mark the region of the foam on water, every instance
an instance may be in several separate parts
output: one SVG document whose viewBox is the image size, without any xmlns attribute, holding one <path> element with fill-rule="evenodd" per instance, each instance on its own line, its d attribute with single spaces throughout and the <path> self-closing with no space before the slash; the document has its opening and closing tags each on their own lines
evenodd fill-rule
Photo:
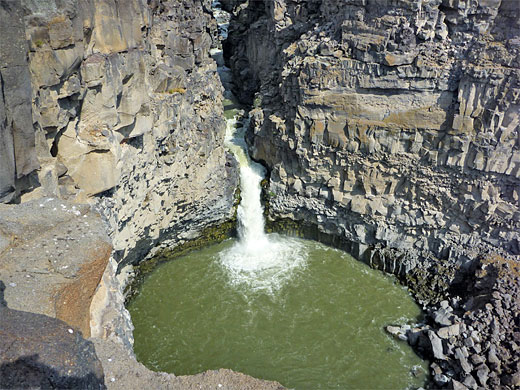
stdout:
<svg viewBox="0 0 520 390">
<path fill-rule="evenodd" d="M 274 234 L 266 235 L 264 227 L 263 207 L 261 203 L 261 182 L 265 175 L 265 168 L 260 164 L 256 163 L 249 158 L 244 139 L 244 127 L 239 126 L 236 119 L 232 118 L 227 121 L 226 145 L 238 160 L 240 168 L 241 188 L 241 201 L 237 212 L 239 240 L 230 248 L 220 254 L 220 261 L 223 267 L 227 270 L 230 281 L 233 285 L 243 286 L 253 291 L 260 291 L 272 294 L 289 281 L 296 270 L 305 266 L 307 257 L 299 241 Z"/>
</svg>

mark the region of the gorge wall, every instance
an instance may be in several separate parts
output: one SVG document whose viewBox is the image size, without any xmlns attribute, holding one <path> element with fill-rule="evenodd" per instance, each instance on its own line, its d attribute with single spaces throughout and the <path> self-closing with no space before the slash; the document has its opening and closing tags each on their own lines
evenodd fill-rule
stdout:
<svg viewBox="0 0 520 390">
<path fill-rule="evenodd" d="M 118 273 L 125 264 L 137 262 L 157 247 L 174 247 L 233 217 L 234 194 L 238 181 L 236 163 L 224 149 L 225 123 L 222 104 L 222 87 L 215 62 L 210 58 L 209 49 L 219 43 L 210 0 L 0 0 L 0 204 L 0 223 L 0 308 L 4 314 L 23 310 L 31 313 L 1 317 L 0 334 L 4 348 L 0 348 L 0 383 L 10 386 L 40 385 L 48 388 L 50 374 L 66 383 L 72 374 L 82 375 L 89 369 L 62 359 L 92 344 L 82 339 L 90 336 L 104 371 L 104 379 L 93 354 L 95 387 L 119 389 L 136 388 L 215 388 L 222 385 L 232 388 L 279 388 L 275 382 L 271 384 L 223 369 L 186 377 L 151 372 L 136 361 L 131 348 L 132 328 L 124 303 Z M 40 341 L 54 339 L 56 331 L 47 324 L 58 324 L 57 339 L 73 341 L 50 346 Z M 11 348 L 11 340 L 26 340 L 20 349 Z M 16 369 L 39 373 L 26 379 Z M 15 320 L 26 316 L 35 322 L 20 324 Z M 51 348 L 54 355 L 39 354 Z M 64 329 L 67 337 L 58 334 Z"/>
<path fill-rule="evenodd" d="M 311 0 L 240 1 L 228 0 L 223 2 L 233 14 L 226 48 L 228 60 L 240 87 L 236 94 L 252 103 L 250 143 L 253 157 L 266 163 L 271 171 L 270 182 L 269 217 L 274 220 L 287 219 L 310 222 L 324 232 L 350 241 L 353 254 L 375 266 L 400 275 L 411 275 L 419 262 L 428 275 L 431 290 L 442 289 L 441 269 L 449 269 L 447 279 L 452 279 L 457 269 L 464 270 L 475 258 L 492 253 L 517 258 L 520 253 L 520 10 L 516 1 L 433 0 L 429 1 Z"/>
<path fill-rule="evenodd" d="M 0 43 L 2 96 L 0 103 L 1 148 L 2 167 L 0 181 L 0 194 L 2 201 L 21 202 L 44 196 L 55 197 L 79 203 L 99 203 L 112 231 L 115 258 L 131 262 L 146 254 L 155 244 L 172 239 L 174 244 L 193 237 L 205 228 L 230 218 L 237 178 L 233 159 L 227 156 L 223 146 L 225 127 L 222 109 L 222 87 L 217 75 L 215 62 L 209 57 L 209 48 L 218 43 L 216 22 L 212 18 L 210 1 L 76 0 L 24 1 L 1 2 L 2 39 Z"/>
</svg>

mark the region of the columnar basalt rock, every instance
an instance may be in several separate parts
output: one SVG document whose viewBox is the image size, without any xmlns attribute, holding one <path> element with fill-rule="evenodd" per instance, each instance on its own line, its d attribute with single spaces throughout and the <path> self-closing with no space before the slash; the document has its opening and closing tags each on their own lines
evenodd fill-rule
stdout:
<svg viewBox="0 0 520 390">
<path fill-rule="evenodd" d="M 520 255 L 520 194 L 519 104 L 520 82 L 519 10 L 515 2 L 437 1 L 422 2 L 400 1 L 395 3 L 359 1 L 305 1 L 279 0 L 272 2 L 225 2 L 235 13 L 230 29 L 228 60 L 242 89 L 238 93 L 253 103 L 250 140 L 253 157 L 266 163 L 271 170 L 270 187 L 270 215 L 272 219 L 287 218 L 313 222 L 330 234 L 343 236 L 357 244 L 358 257 L 388 267 L 387 256 L 407 254 L 397 266 L 405 273 L 414 268 L 417 259 L 449 262 L 463 268 L 479 255 L 496 252 L 509 257 Z"/>
<path fill-rule="evenodd" d="M 27 58 L 28 47 L 25 37 L 24 14 L 20 1 L 13 1 L 0 6 L 0 59 L 0 198 L 0 202 L 8 202 L 15 199 L 20 190 L 30 185 L 29 175 L 39 166 L 35 150 L 35 133 L 31 118 L 31 88 Z"/>
<path fill-rule="evenodd" d="M 2 39 L 0 47 L 3 94 L 0 101 L 1 151 L 2 167 L 0 189 L 1 201 L 26 201 L 44 196 L 51 196 L 82 203 L 99 203 L 110 223 L 117 260 L 135 262 L 161 240 L 164 246 L 171 246 L 195 236 L 206 227 L 220 223 L 231 217 L 234 190 L 238 179 L 233 161 L 223 148 L 225 128 L 222 109 L 222 87 L 209 52 L 216 34 L 216 23 L 210 14 L 211 2 L 191 0 L 158 2 L 103 0 L 88 1 L 68 0 L 39 1 L 19 0 L 0 6 L 3 36 L 15 39 Z"/>
<path fill-rule="evenodd" d="M 373 1 L 291 0 L 257 1 L 225 0 L 226 7 L 233 12 L 225 54 L 239 86 L 237 95 L 253 104 L 249 141 L 253 157 L 265 163 L 271 171 L 268 193 L 269 217 L 273 222 L 293 220 L 313 226 L 369 264 L 403 278 L 422 304 L 436 304 L 456 292 L 463 300 L 469 297 L 459 287 L 474 270 L 475 262 L 497 254 L 514 262 L 520 261 L 520 105 L 520 9 L 516 1 Z M 457 386 L 467 377 L 469 387 L 487 384 L 488 369 L 494 372 L 492 383 L 508 386 L 518 378 L 514 368 L 509 374 L 496 370 L 496 363 L 468 373 L 458 365 L 443 364 L 436 385 Z M 464 341 L 460 337 L 451 350 L 439 349 L 446 341 L 436 342 L 437 359 L 456 359 L 455 347 Z M 493 313 L 498 322 L 494 328 L 518 330 L 518 324 L 510 326 L 517 314 L 507 318 Z M 477 324 L 468 313 L 463 321 Z M 482 325 L 480 330 L 487 335 L 491 327 Z M 515 366 L 517 360 L 510 360 L 503 365 Z"/>
</svg>

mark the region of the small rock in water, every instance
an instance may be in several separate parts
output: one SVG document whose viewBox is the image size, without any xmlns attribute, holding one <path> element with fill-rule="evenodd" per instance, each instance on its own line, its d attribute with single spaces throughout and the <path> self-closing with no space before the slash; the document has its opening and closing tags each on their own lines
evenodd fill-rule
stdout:
<svg viewBox="0 0 520 390">
<path fill-rule="evenodd" d="M 390 325 L 386 327 L 386 331 L 391 334 L 393 335 L 397 335 L 399 334 L 401 330 L 400 327 L 394 326 L 390 326 Z"/>
<path fill-rule="evenodd" d="M 386 326 L 386 331 L 391 334 L 398 339 L 402 341 L 408 341 L 407 332 L 408 331 L 410 327 L 408 326 L 404 326 L 400 327 L 396 326 Z"/>
</svg>

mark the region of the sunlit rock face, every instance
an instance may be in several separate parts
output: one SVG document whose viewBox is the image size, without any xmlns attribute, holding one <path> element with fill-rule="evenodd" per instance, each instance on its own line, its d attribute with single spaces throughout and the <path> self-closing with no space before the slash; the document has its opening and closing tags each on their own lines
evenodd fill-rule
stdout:
<svg viewBox="0 0 520 390">
<path fill-rule="evenodd" d="M 253 103 L 250 140 L 253 157 L 266 162 L 270 169 L 270 217 L 295 219 L 319 225 L 321 230 L 352 242 L 352 253 L 379 267 L 400 274 L 408 273 L 420 262 L 422 268 L 449 264 L 451 280 L 456 269 L 462 269 L 479 255 L 496 252 L 509 258 L 520 255 L 520 155 L 519 144 L 520 40 L 519 8 L 515 1 L 396 1 L 313 1 L 279 0 L 261 2 L 224 1 L 226 7 L 234 12 L 226 45 L 228 60 L 239 83 L 239 95 Z"/>
<path fill-rule="evenodd" d="M 161 2 L 104 0 L 87 1 L 69 0 L 36 1 L 24 0 L 0 7 L 4 40 L 0 44 L 3 95 L 0 101 L 1 150 L 0 199 L 4 201 L 25 201 L 43 196 L 51 196 L 83 203 L 99 200 L 114 232 L 114 246 L 119 258 L 127 256 L 128 262 L 146 252 L 158 242 L 173 237 L 172 245 L 197 234 L 204 228 L 229 218 L 237 176 L 235 167 L 223 148 L 225 125 L 222 115 L 222 92 L 214 61 L 209 56 L 209 49 L 217 43 L 216 23 L 212 17 L 210 1 L 165 1 Z M 137 248 L 134 256 L 128 257 L 133 248 Z"/>
</svg>

